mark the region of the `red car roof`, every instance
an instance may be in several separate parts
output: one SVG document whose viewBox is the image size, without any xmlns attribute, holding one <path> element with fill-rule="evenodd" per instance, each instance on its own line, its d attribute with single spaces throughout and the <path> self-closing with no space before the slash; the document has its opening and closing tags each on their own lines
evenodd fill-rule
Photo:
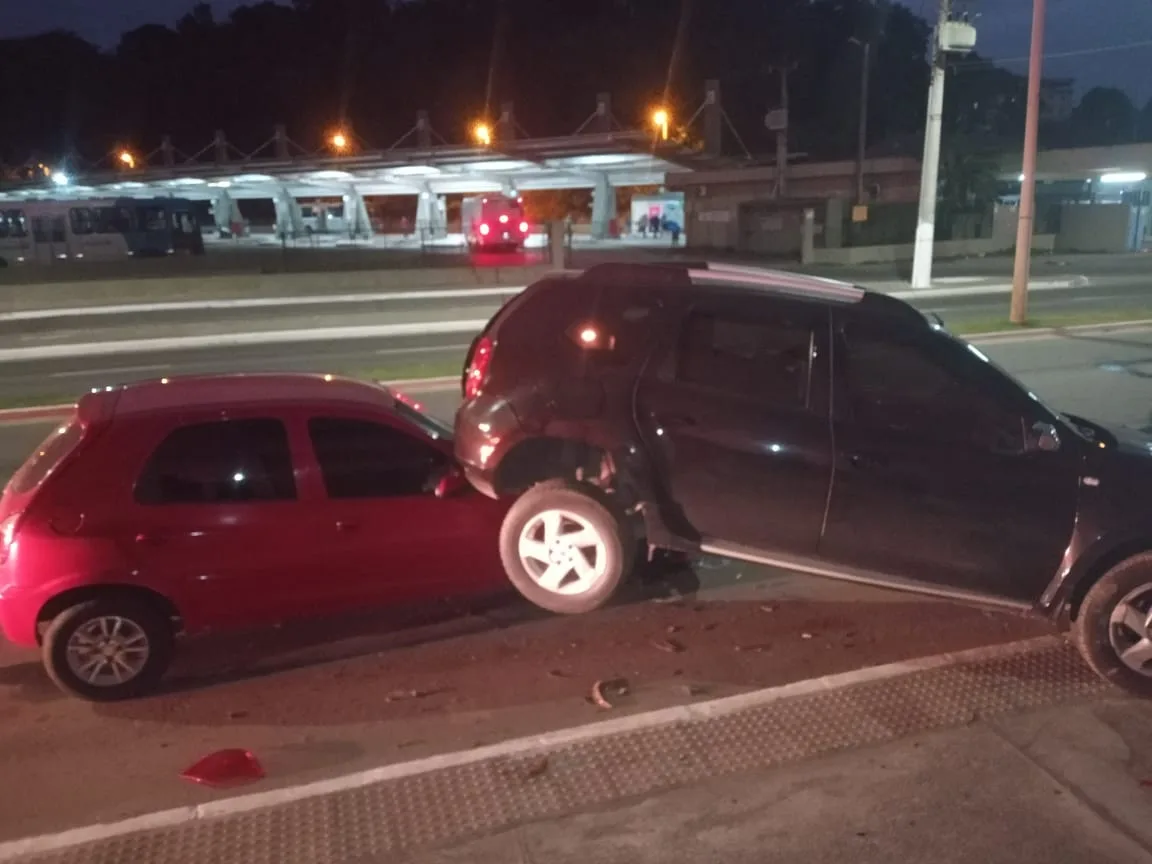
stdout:
<svg viewBox="0 0 1152 864">
<path fill-rule="evenodd" d="M 80 400 L 78 409 L 82 418 L 104 418 L 112 415 L 152 413 L 184 408 L 207 408 L 292 402 L 297 403 L 313 401 L 379 407 L 383 398 L 389 405 L 395 400 L 388 389 L 373 383 L 332 375 L 289 373 L 255 373 L 200 376 L 181 376 L 121 385 L 91 392 Z"/>
</svg>

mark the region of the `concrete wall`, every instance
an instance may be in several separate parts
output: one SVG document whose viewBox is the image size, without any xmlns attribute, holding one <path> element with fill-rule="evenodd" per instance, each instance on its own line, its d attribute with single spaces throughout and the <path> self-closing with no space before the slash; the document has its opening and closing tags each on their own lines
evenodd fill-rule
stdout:
<svg viewBox="0 0 1152 864">
<path fill-rule="evenodd" d="M 754 251 L 775 255 L 798 254 L 800 240 L 795 224 L 804 207 L 817 209 L 819 232 L 823 235 L 827 201 L 848 202 L 855 198 L 855 162 L 844 161 L 831 163 L 805 163 L 788 166 L 787 175 L 787 196 L 777 198 L 777 179 L 775 166 L 698 171 L 667 177 L 667 187 L 684 192 L 688 243 L 694 248 Z M 919 162 L 912 158 L 868 159 L 865 164 L 865 182 L 874 195 L 871 202 L 878 205 L 918 200 Z"/>
<path fill-rule="evenodd" d="M 812 259 L 803 263 L 818 265 L 852 265 L 909 261 L 913 259 L 914 243 L 878 246 L 850 247 L 836 249 L 816 248 L 812 249 Z M 934 244 L 934 257 L 941 259 L 978 256 L 1005 252 L 1015 247 L 1015 237 L 1006 246 L 1002 239 L 992 238 L 944 241 Z M 1053 252 L 1055 239 L 1054 235 L 1038 235 L 1033 238 L 1033 250 L 1037 252 Z"/>
<path fill-rule="evenodd" d="M 1060 230 L 1057 236 L 1056 250 L 1062 252 L 1124 252 L 1130 249 L 1133 208 L 1127 204 L 1090 204 L 1070 203 L 1062 206 L 1060 218 Z"/>
</svg>

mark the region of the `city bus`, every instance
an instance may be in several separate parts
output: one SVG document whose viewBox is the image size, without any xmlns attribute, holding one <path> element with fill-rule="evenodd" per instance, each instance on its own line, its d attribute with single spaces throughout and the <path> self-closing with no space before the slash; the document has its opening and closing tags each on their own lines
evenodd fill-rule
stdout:
<svg viewBox="0 0 1152 864">
<path fill-rule="evenodd" d="M 98 199 L 0 201 L 0 267 L 24 264 L 50 264 L 57 261 L 114 260 L 130 257 L 158 257 L 176 254 L 204 254 L 204 244 L 192 202 L 177 198 L 117 199 Z"/>
</svg>

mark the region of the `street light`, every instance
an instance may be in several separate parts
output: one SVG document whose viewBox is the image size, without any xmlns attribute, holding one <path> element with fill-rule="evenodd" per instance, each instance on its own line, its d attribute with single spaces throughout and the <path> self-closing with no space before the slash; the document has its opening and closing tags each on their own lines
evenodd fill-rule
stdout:
<svg viewBox="0 0 1152 864">
<path fill-rule="evenodd" d="M 490 126 L 486 123 L 481 121 L 474 124 L 472 131 L 473 137 L 477 143 L 484 147 L 489 147 L 492 142 L 492 132 Z"/>
<path fill-rule="evenodd" d="M 658 130 L 661 140 L 667 141 L 669 136 L 669 131 L 670 115 L 666 108 L 658 108 L 653 111 L 651 120 L 654 127 Z"/>
<path fill-rule="evenodd" d="M 330 138 L 330 143 L 333 149 L 339 152 L 345 151 L 348 147 L 349 142 L 347 137 L 343 132 L 337 131 Z"/>
<path fill-rule="evenodd" d="M 118 159 L 121 164 L 127 168 L 136 168 L 136 158 L 129 150 L 121 150 L 118 155 Z"/>
</svg>

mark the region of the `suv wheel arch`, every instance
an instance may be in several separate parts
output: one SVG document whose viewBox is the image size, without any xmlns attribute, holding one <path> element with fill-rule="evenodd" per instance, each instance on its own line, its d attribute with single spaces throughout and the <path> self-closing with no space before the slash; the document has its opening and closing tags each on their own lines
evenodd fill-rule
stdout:
<svg viewBox="0 0 1152 864">
<path fill-rule="evenodd" d="M 1051 611 L 1054 617 L 1066 615 L 1068 621 L 1073 622 L 1077 619 L 1084 600 L 1095 584 L 1114 568 L 1123 562 L 1152 551 L 1152 538 L 1141 538 L 1115 544 L 1094 554 L 1081 573 L 1071 580 L 1063 600 Z"/>
<path fill-rule="evenodd" d="M 517 443 L 501 460 L 495 476 L 495 492 L 499 497 L 515 496 L 545 481 L 562 479 L 586 482 L 604 488 L 614 488 L 618 482 L 615 462 L 607 448 L 580 440 L 555 436 L 529 438 Z"/>
</svg>

